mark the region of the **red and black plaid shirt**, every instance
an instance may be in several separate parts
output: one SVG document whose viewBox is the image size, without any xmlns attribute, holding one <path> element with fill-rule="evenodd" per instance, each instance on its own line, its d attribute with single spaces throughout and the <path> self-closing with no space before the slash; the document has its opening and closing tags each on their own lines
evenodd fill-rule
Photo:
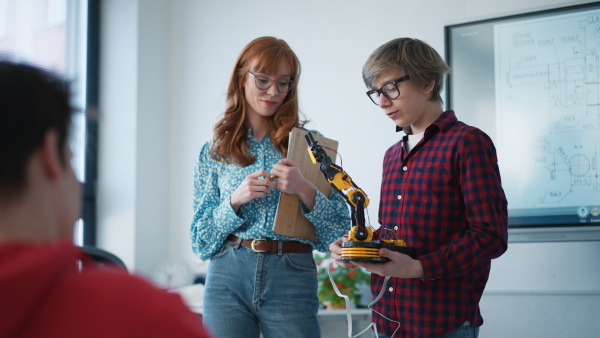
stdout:
<svg viewBox="0 0 600 338">
<path fill-rule="evenodd" d="M 478 328 L 483 322 L 478 305 L 489 276 L 491 260 L 503 254 L 507 248 L 507 201 L 502 188 L 495 148 L 490 138 L 482 131 L 458 121 L 453 111 L 446 111 L 426 130 L 423 138 L 409 154 L 404 146 L 407 137 L 387 150 L 384 160 L 379 216 L 381 228 L 396 229 L 397 238 L 406 240 L 408 246 L 417 248 L 417 258 L 423 263 L 424 279 L 390 278 L 385 294 L 379 302 L 374 305 L 374 310 L 402 324 L 395 337 L 435 337 L 454 330 L 467 321 Z M 373 312 L 373 317 L 379 332 L 391 336 L 398 325 Z M 381 289 L 384 278 L 373 273 L 371 281 L 373 293 L 376 297 Z"/>
</svg>

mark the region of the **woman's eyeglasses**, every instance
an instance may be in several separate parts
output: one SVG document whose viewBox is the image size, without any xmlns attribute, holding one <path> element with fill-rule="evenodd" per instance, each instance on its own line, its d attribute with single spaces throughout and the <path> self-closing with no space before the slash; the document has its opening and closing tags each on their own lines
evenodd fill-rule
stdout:
<svg viewBox="0 0 600 338">
<path fill-rule="evenodd" d="M 271 78 L 267 76 L 260 75 L 256 75 L 248 71 L 247 73 L 252 76 L 255 80 L 255 84 L 258 89 L 263 90 L 267 90 L 274 84 Z M 293 86 L 293 81 L 289 80 L 278 80 L 276 86 L 279 93 L 286 93 L 292 90 Z"/>
</svg>

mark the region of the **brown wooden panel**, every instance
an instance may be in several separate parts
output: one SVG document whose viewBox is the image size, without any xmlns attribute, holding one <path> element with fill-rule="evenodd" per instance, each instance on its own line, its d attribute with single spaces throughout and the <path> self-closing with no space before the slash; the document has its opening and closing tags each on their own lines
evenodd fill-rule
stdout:
<svg viewBox="0 0 600 338">
<path fill-rule="evenodd" d="M 287 194 L 282 192 L 280 198 L 274 223 L 273 230 L 276 234 L 294 237 L 304 238 L 312 241 L 316 241 L 316 233 L 314 225 L 302 214 L 299 196 Z M 317 187 L 325 196 L 329 196 L 332 188 L 319 168 L 319 164 L 313 164 L 308 151 L 308 145 L 305 138 L 307 131 L 299 128 L 294 128 L 290 134 L 290 138 L 287 158 L 291 160 L 297 164 L 303 176 Z M 338 142 L 313 133 L 313 138 L 317 141 L 319 145 L 323 146 L 330 157 L 335 163 Z M 328 147 L 336 151 L 327 149 Z"/>
</svg>

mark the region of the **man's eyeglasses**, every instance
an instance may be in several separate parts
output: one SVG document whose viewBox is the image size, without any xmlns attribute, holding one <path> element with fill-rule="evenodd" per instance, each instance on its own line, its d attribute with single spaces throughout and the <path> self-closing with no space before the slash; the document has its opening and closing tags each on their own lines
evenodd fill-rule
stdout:
<svg viewBox="0 0 600 338">
<path fill-rule="evenodd" d="M 379 105 L 380 101 L 380 95 L 383 94 L 387 99 L 392 100 L 396 99 L 401 94 L 398 88 L 398 84 L 404 81 L 409 80 L 409 75 L 406 75 L 398 79 L 388 82 L 384 84 L 378 89 L 373 89 L 366 92 L 366 93 L 374 104 Z"/>
<path fill-rule="evenodd" d="M 271 87 L 273 83 L 270 77 L 260 75 L 256 75 L 248 71 L 247 73 L 254 78 L 256 87 L 261 90 L 266 90 Z M 279 93 L 286 93 L 292 90 L 293 86 L 293 81 L 289 80 L 278 80 L 276 86 Z"/>
</svg>

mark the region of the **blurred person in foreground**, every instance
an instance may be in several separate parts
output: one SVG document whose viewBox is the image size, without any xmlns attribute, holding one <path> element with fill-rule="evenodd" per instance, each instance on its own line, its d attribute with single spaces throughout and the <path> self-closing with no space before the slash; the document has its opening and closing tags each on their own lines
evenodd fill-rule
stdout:
<svg viewBox="0 0 600 338">
<path fill-rule="evenodd" d="M 190 312 L 179 295 L 157 289 L 149 282 L 119 270 L 96 267 L 73 243 L 73 230 L 81 208 L 81 187 L 71 167 L 71 153 L 68 142 L 72 109 L 69 103 L 68 83 L 48 72 L 35 67 L 0 59 L 0 337 L 209 337 L 196 314 Z M 84 270 L 78 268 L 78 262 L 83 262 Z"/>
</svg>

